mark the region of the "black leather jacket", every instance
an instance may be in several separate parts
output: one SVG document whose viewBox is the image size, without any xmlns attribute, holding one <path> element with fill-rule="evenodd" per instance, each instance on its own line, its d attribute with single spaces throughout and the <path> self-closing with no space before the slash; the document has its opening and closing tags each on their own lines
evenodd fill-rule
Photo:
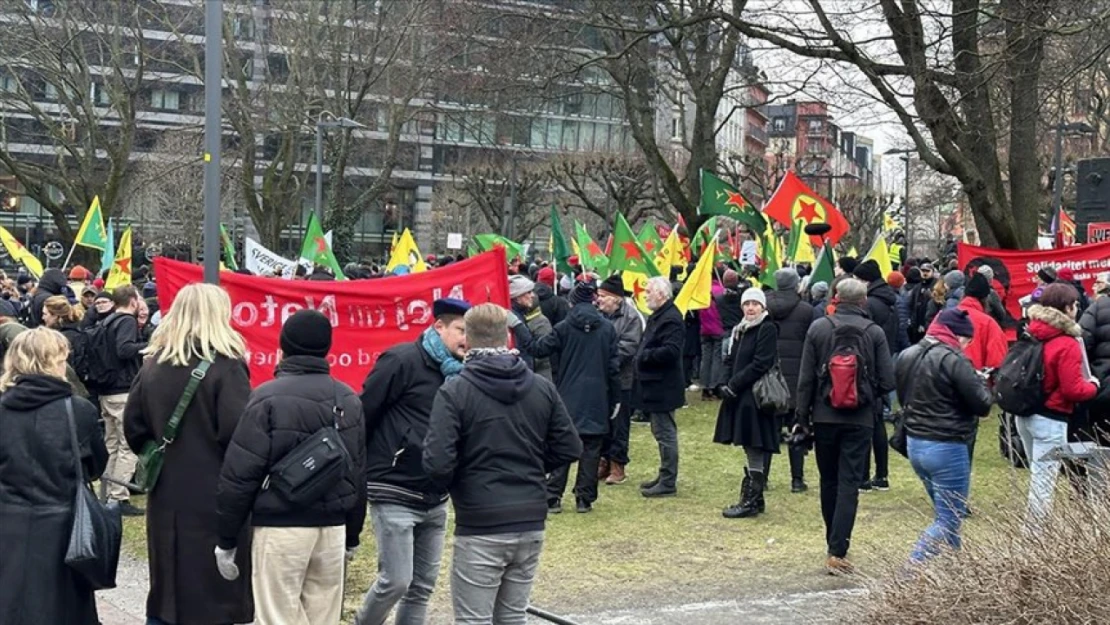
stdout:
<svg viewBox="0 0 1110 625">
<path fill-rule="evenodd" d="M 961 351 L 929 337 L 903 351 L 897 359 L 895 369 L 897 395 L 904 411 L 906 434 L 915 438 L 944 442 L 969 442 L 976 432 L 978 417 L 988 413 L 991 406 L 991 397 L 984 383 L 975 372 L 969 359 Z"/>
</svg>

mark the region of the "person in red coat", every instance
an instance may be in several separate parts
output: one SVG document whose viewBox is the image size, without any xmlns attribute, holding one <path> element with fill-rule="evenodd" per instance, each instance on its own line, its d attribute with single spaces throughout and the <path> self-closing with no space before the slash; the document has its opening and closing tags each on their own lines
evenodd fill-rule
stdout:
<svg viewBox="0 0 1110 625">
<path fill-rule="evenodd" d="M 985 301 L 990 295 L 991 287 L 985 276 L 976 272 L 965 286 L 965 296 L 956 308 L 966 311 L 974 327 L 974 338 L 963 350 L 976 370 L 988 368 L 996 369 L 1000 367 L 1006 355 L 1008 346 L 1003 330 L 997 321 L 986 312 Z"/>
<path fill-rule="evenodd" d="M 1098 391 L 1098 380 L 1091 373 L 1082 341 L 1082 330 L 1075 320 L 1078 309 L 1079 294 L 1071 284 L 1056 282 L 1045 287 L 1038 301 L 1028 309 L 1029 324 L 1028 332 L 1043 344 L 1043 374 L 1044 408 L 1037 414 L 1017 417 L 1017 428 L 1030 463 L 1031 473 L 1027 521 L 1032 528 L 1042 527 L 1052 508 L 1056 477 L 1059 473 L 1059 461 L 1043 459 L 1053 450 L 1066 444 L 1068 423 L 1078 403 L 1092 399 Z"/>
</svg>

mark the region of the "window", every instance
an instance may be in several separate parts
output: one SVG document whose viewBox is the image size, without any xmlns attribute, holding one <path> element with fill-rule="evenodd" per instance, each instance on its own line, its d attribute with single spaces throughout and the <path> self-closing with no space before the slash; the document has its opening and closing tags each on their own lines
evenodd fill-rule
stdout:
<svg viewBox="0 0 1110 625">
<path fill-rule="evenodd" d="M 19 92 L 19 81 L 14 77 L 7 74 L 0 74 L 0 91 L 11 93 Z"/>
<path fill-rule="evenodd" d="M 583 99 L 581 92 L 567 95 L 564 105 L 564 114 L 569 115 L 582 115 Z"/>
<path fill-rule="evenodd" d="M 254 36 L 254 23 L 252 18 L 247 15 L 235 15 L 233 22 L 233 33 L 235 38 L 240 40 L 249 41 L 253 40 Z"/>
<path fill-rule="evenodd" d="M 152 108 L 160 110 L 180 110 L 181 106 L 180 102 L 181 98 L 181 93 L 177 91 L 173 90 L 156 89 L 151 92 L 151 102 Z"/>
<path fill-rule="evenodd" d="M 781 117 L 775 117 L 773 120 L 773 129 L 777 132 L 784 132 L 786 128 L 786 122 L 785 118 Z"/>
<path fill-rule="evenodd" d="M 596 124 L 588 122 L 584 122 L 580 124 L 580 132 L 578 148 L 581 151 L 593 151 L 595 148 L 595 136 L 594 131 Z"/>
<path fill-rule="evenodd" d="M 45 100 L 50 101 L 57 101 L 59 98 L 59 92 L 57 88 L 54 84 L 50 83 L 45 83 L 43 95 Z"/>
<path fill-rule="evenodd" d="M 679 128 L 679 118 L 676 116 L 672 117 L 671 131 L 671 135 L 672 139 L 680 139 Z"/>
<path fill-rule="evenodd" d="M 90 86 L 90 99 L 98 105 L 101 106 L 109 106 L 111 103 L 111 98 L 109 92 L 103 85 L 96 83 L 92 83 Z"/>
<path fill-rule="evenodd" d="M 530 139 L 529 143 L 530 147 L 539 148 L 545 148 L 546 121 L 543 119 L 531 119 L 530 135 Z"/>
<path fill-rule="evenodd" d="M 819 120 L 808 120 L 808 131 L 811 133 L 820 133 L 822 130 L 822 122 Z"/>
<path fill-rule="evenodd" d="M 548 119 L 546 142 L 546 147 L 550 149 L 559 149 L 561 144 L 561 139 L 563 128 L 563 121 L 560 119 Z"/>
<path fill-rule="evenodd" d="M 566 121 L 563 126 L 562 147 L 563 151 L 573 151 L 577 149 L 578 127 L 579 126 L 578 122 L 572 121 Z"/>
</svg>

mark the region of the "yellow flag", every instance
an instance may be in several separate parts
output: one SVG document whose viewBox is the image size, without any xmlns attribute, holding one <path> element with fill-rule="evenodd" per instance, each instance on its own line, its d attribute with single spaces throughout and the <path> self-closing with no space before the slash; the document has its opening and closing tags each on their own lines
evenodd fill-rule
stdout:
<svg viewBox="0 0 1110 625">
<path fill-rule="evenodd" d="M 391 255 L 393 251 L 397 246 L 399 241 L 399 237 L 398 233 L 394 230 L 392 237 L 390 248 Z"/>
<path fill-rule="evenodd" d="M 132 232 L 129 226 L 121 237 L 119 245 L 105 285 L 105 290 L 110 291 L 123 286 L 130 285 L 132 281 Z"/>
<path fill-rule="evenodd" d="M 647 307 L 646 295 L 647 283 L 649 276 L 643 273 L 635 273 L 628 271 L 621 272 L 624 289 L 629 293 L 629 297 L 634 301 L 636 306 L 642 313 L 650 315 L 652 311 Z"/>
<path fill-rule="evenodd" d="M 40 278 L 44 270 L 41 261 L 28 250 L 5 228 L 0 227 L 0 240 L 12 259 L 23 264 L 36 280 Z"/>
<path fill-rule="evenodd" d="M 406 228 L 393 248 L 389 263 L 386 269 L 388 273 L 395 268 L 402 265 L 410 267 L 413 272 L 422 272 L 428 270 L 421 254 L 409 229 Z"/>
<path fill-rule="evenodd" d="M 665 277 L 670 277 L 671 266 L 685 267 L 685 261 L 682 244 L 678 236 L 677 229 L 672 229 L 655 260 L 656 266 L 660 273 Z"/>
<path fill-rule="evenodd" d="M 812 266 L 816 264 L 817 259 L 813 248 L 807 236 L 803 241 L 800 242 L 795 251 L 795 257 L 792 261 L 796 264 L 807 263 Z"/>
<path fill-rule="evenodd" d="M 717 250 L 717 242 L 714 238 L 705 250 L 694 269 L 686 280 L 674 302 L 676 306 L 684 315 L 691 310 L 698 310 L 708 308 L 712 302 L 711 294 L 713 275 L 713 265 Z"/>
<path fill-rule="evenodd" d="M 883 229 L 886 233 L 897 229 L 898 226 L 891 216 L 884 211 Z"/>
<path fill-rule="evenodd" d="M 868 253 L 864 260 L 875 260 L 879 267 L 882 276 L 885 281 L 887 275 L 893 271 L 893 267 L 886 240 L 881 236 L 879 236 Z"/>
<path fill-rule="evenodd" d="M 847 251 L 847 256 L 853 258 L 857 258 L 858 260 L 859 255 L 858 251 L 855 246 L 853 246 Z"/>
</svg>

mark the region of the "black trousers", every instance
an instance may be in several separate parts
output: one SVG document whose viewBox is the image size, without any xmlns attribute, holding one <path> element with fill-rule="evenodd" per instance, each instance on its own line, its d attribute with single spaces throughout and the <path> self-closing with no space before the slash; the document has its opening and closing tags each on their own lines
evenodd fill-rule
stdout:
<svg viewBox="0 0 1110 625">
<path fill-rule="evenodd" d="M 629 442 L 632 411 L 632 390 L 621 390 L 620 409 L 614 419 L 610 421 L 609 435 L 604 438 L 602 446 L 602 457 L 612 462 L 624 465 L 629 464 Z"/>
<path fill-rule="evenodd" d="M 583 451 L 579 459 L 574 490 L 576 500 L 583 499 L 592 504 L 597 500 L 598 492 L 598 468 L 601 454 L 603 435 L 580 435 Z M 570 464 L 554 470 L 548 477 L 547 490 L 547 498 L 549 502 L 560 501 L 565 491 L 569 476 Z"/>
<path fill-rule="evenodd" d="M 820 497 L 829 555 L 842 558 L 847 555 L 857 512 L 860 484 L 865 480 L 867 463 L 873 436 L 873 429 L 859 425 L 815 424 L 814 428 L 816 461 L 820 475 Z"/>
<path fill-rule="evenodd" d="M 875 472 L 871 474 L 871 453 L 867 454 L 865 471 L 861 483 L 866 481 L 873 477 L 877 479 L 885 479 L 889 477 L 889 441 L 887 431 L 881 410 L 877 407 L 877 413 L 872 434 L 872 444 L 875 460 Z"/>
</svg>

